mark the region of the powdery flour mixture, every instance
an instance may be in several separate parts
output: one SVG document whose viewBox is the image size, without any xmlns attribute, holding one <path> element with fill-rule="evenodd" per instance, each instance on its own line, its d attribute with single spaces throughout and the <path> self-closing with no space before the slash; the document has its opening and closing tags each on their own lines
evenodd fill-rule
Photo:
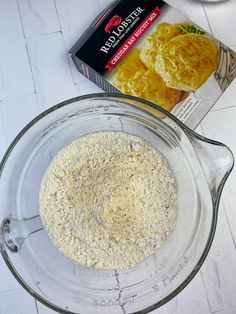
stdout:
<svg viewBox="0 0 236 314">
<path fill-rule="evenodd" d="M 158 250 L 168 239 L 175 226 L 177 218 L 177 195 L 174 177 L 165 160 L 153 146 L 139 137 L 120 132 L 100 132 L 79 138 L 59 152 L 50 165 L 42 181 L 40 193 L 40 213 L 49 235 L 59 250 L 72 259 L 87 267 L 92 266 L 96 268 L 124 268 L 131 267 L 140 262 Z"/>
</svg>

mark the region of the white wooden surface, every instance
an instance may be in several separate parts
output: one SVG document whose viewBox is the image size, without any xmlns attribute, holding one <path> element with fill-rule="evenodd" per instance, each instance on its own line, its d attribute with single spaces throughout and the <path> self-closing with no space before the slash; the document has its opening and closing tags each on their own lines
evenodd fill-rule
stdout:
<svg viewBox="0 0 236 314">
<path fill-rule="evenodd" d="M 66 53 L 93 19 L 111 0 L 0 0 L 0 158 L 2 156 L 9 143 L 24 125 L 43 110 L 61 101 L 71 97 L 101 90 L 78 73 Z M 152 313 L 161 314 L 208 314 L 213 313 L 236 314 L 236 195 L 235 191 L 236 181 L 236 170 L 235 168 L 225 187 L 220 205 L 219 218 L 216 234 L 212 248 L 201 270 L 190 284 L 175 299 Z M 236 0 L 229 0 L 224 3 L 202 5 L 200 1 L 195 0 L 169 0 L 169 3 L 187 13 L 192 19 L 231 47 L 236 51 Z M 227 143 L 236 157 L 236 80 L 217 103 L 199 126 L 198 131 L 208 137 Z M 23 290 L 10 273 L 0 256 L 0 314 L 49 314 L 55 313 L 36 301 Z"/>
</svg>

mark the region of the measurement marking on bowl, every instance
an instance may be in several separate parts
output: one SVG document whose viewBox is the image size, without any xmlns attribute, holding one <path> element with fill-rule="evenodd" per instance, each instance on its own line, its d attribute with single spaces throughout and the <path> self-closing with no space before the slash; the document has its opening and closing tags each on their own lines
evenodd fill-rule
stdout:
<svg viewBox="0 0 236 314">
<path fill-rule="evenodd" d="M 155 274 L 159 273 L 161 271 L 165 268 L 166 264 L 162 264 L 160 265 L 156 268 L 154 272 L 155 272 Z"/>
<path fill-rule="evenodd" d="M 129 304 L 133 303 L 135 298 L 138 295 L 134 295 L 130 296 L 121 298 L 105 299 L 94 299 L 94 304 L 92 304 L 96 307 L 108 307 L 116 305 L 119 306 L 124 306 L 125 304 Z"/>
<path fill-rule="evenodd" d="M 158 292 L 159 291 L 167 286 L 181 271 L 188 263 L 189 261 L 188 257 L 184 257 L 183 259 L 173 271 L 160 282 L 159 282 L 155 285 L 152 287 L 154 291 Z"/>
<path fill-rule="evenodd" d="M 106 111 L 108 110 L 108 107 L 98 106 L 100 107 L 91 107 L 77 111 L 76 114 L 72 115 L 75 116 L 79 115 L 81 114 L 94 112 L 103 111 L 103 110 Z"/>
</svg>

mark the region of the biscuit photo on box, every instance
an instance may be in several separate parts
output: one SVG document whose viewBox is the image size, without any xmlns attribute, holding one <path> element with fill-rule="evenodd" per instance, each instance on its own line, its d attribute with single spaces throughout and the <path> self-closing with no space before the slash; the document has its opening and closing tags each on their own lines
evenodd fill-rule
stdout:
<svg viewBox="0 0 236 314">
<path fill-rule="evenodd" d="M 145 71 L 146 69 L 145 65 L 142 62 L 139 56 L 140 52 L 137 48 L 133 48 L 121 61 L 111 74 L 110 80 L 112 84 L 123 92 L 122 87 L 125 83 L 129 81 L 129 80 L 136 72 L 141 70 Z"/>
<path fill-rule="evenodd" d="M 140 50 L 140 58 L 142 61 L 146 66 L 148 68 L 155 70 L 155 64 L 157 53 L 158 48 L 162 42 L 168 41 L 174 37 L 178 35 L 183 34 L 183 32 L 180 27 L 181 25 L 180 23 L 176 23 L 172 24 L 164 22 L 159 24 L 158 24 L 154 30 L 145 40 Z M 185 24 L 183 25 L 187 25 L 189 24 Z"/>
<path fill-rule="evenodd" d="M 163 79 L 157 73 L 152 70 L 147 70 L 145 71 L 137 71 L 133 77 L 131 77 L 128 83 L 128 87 L 130 92 L 133 96 L 137 96 L 152 102 L 160 106 L 169 111 L 171 111 L 175 104 L 179 102 L 182 92 L 168 87 L 167 87 Z"/>
<path fill-rule="evenodd" d="M 160 75 L 153 70 L 146 68 L 144 64 L 141 62 L 139 50 L 135 48 L 124 58 L 116 68 L 110 79 L 111 83 L 122 92 L 128 95 L 137 96 L 152 102 L 164 108 L 169 111 L 179 102 L 183 92 L 167 87 L 164 81 Z"/>
<path fill-rule="evenodd" d="M 174 37 L 170 41 L 161 43 L 158 49 L 155 64 L 155 70 L 163 79 L 168 87 L 174 88 L 185 91 L 195 91 L 200 87 L 217 68 L 218 60 L 218 49 L 216 44 L 209 38 L 204 35 L 193 34 L 189 33 Z"/>
<path fill-rule="evenodd" d="M 152 102 L 160 106 L 169 111 L 191 92 L 199 88 L 217 68 L 218 60 L 218 48 L 215 42 L 210 38 L 206 36 L 204 31 L 198 29 L 193 25 L 187 22 L 181 23 L 171 23 L 163 22 L 156 25 L 153 31 L 149 34 L 138 48 L 132 48 L 107 78 L 115 87 L 125 94 L 140 97 Z"/>
</svg>

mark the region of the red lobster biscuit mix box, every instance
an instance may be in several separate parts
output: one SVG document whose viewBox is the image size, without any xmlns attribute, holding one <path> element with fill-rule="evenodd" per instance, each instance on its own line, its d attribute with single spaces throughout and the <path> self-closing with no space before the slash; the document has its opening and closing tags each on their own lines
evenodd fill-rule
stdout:
<svg viewBox="0 0 236 314">
<path fill-rule="evenodd" d="M 236 75 L 236 53 L 220 42 L 191 21 L 181 12 L 173 8 L 163 1 L 157 0 L 121 0 L 114 2 L 104 10 L 90 26 L 69 52 L 76 66 L 80 72 L 107 92 L 118 92 L 143 98 L 170 111 L 187 125 L 194 129 L 233 80 Z"/>
</svg>

